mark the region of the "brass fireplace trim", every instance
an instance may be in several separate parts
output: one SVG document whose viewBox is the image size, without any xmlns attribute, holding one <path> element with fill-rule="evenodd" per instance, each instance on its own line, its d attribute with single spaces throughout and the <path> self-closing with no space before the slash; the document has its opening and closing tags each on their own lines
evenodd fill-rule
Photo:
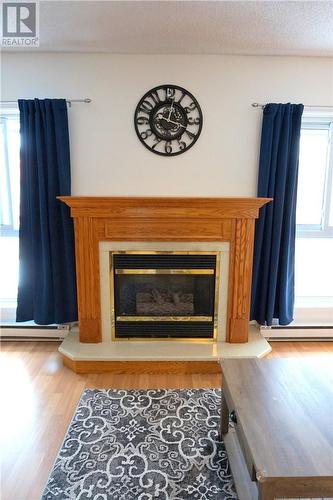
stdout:
<svg viewBox="0 0 333 500">
<path fill-rule="evenodd" d="M 169 275 L 185 274 L 194 275 L 214 275 L 214 269 L 116 269 L 115 274 L 123 275 L 142 274 L 148 274 Z"/>
<path fill-rule="evenodd" d="M 147 251 L 141 250 L 137 251 L 133 250 L 125 251 L 121 251 L 112 251 L 109 253 L 110 263 L 110 294 L 111 316 L 111 335 L 112 341 L 118 342 L 127 341 L 168 341 L 212 343 L 217 341 L 218 325 L 219 290 L 220 280 L 220 251 L 152 251 L 154 250 Z M 114 290 L 114 275 L 113 260 L 113 256 L 118 254 L 142 254 L 155 255 L 159 254 L 198 255 L 216 255 L 215 280 L 214 315 L 213 318 L 213 337 L 208 339 L 202 338 L 166 337 L 168 338 L 134 337 L 126 337 L 122 338 L 116 337 L 115 328 L 115 322 L 116 318 L 115 313 Z M 214 274 L 214 271 L 210 273 L 211 270 L 194 270 L 197 271 L 206 271 L 203 273 L 187 273 L 189 274 Z M 210 318 L 200 321 L 211 321 L 213 317 L 198 317 L 196 318 Z M 116 320 L 125 321 L 124 317 L 118 316 Z M 178 269 L 173 271 L 184 271 L 186 270 Z M 143 317 L 138 317 L 141 322 Z M 169 270 L 160 270 L 162 271 L 171 271 Z M 127 274 L 125 273 L 116 273 L 119 274 Z M 186 271 L 194 271 L 190 269 Z M 157 273 L 149 273 L 152 274 L 159 274 Z M 192 321 L 199 321 L 194 319 Z M 125 317 L 129 318 L 130 316 Z"/>
<path fill-rule="evenodd" d="M 209 322 L 213 321 L 213 316 L 117 316 L 116 319 L 117 321 L 130 322 L 140 321 L 161 322 L 165 321 L 166 322 L 173 321 L 177 322 L 182 321 L 182 322 L 186 321 L 191 322 Z"/>
</svg>

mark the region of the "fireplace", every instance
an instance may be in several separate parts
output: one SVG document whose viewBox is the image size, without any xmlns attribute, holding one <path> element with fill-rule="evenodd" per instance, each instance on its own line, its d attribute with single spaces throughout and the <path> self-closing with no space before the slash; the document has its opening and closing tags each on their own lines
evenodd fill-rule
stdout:
<svg viewBox="0 0 333 500">
<path fill-rule="evenodd" d="M 74 219 L 79 322 L 79 336 L 72 330 L 59 348 L 64 357 L 64 363 L 78 373 L 110 371 L 141 373 L 151 369 L 168 373 L 215 373 L 219 366 L 216 362 L 225 356 L 236 357 L 262 356 L 271 349 L 258 332 L 249 334 L 249 318 L 254 227 L 260 208 L 271 200 L 264 198 L 168 198 L 60 197 L 71 209 L 71 214 Z M 134 327 L 142 330 L 135 336 L 129 336 L 129 329 Z"/>
<path fill-rule="evenodd" d="M 224 262 L 220 281 L 219 308 L 223 301 L 224 312 L 218 314 L 218 332 L 215 344 L 225 341 L 232 343 L 243 343 L 248 341 L 254 230 L 255 220 L 259 215 L 259 208 L 272 200 L 265 198 L 219 198 L 99 197 L 86 197 L 59 197 L 59 199 L 71 207 L 71 214 L 74 219 L 80 343 L 85 344 L 112 343 L 116 336 L 109 334 L 112 330 L 111 317 L 114 329 L 116 320 L 113 300 L 113 311 L 110 313 L 110 285 L 105 283 L 110 279 L 109 266 L 109 252 L 105 259 L 103 251 L 100 262 L 100 246 L 105 244 L 110 245 L 109 251 L 140 250 L 146 245 L 155 251 L 176 250 L 181 245 L 185 246 L 179 250 L 203 251 L 218 250 L 219 245 L 229 245 L 230 249 L 226 272 Z M 149 299 L 145 307 L 151 307 Z M 221 293 L 221 286 L 226 289 Z M 183 294 L 192 293 L 184 290 Z M 160 247 L 167 244 L 168 248 Z M 104 265 L 106 259 L 106 271 Z"/>
<path fill-rule="evenodd" d="M 122 251 L 110 253 L 111 320 L 112 334 L 114 340 L 128 339 L 216 339 L 218 319 L 219 272 L 220 260 L 219 252 L 161 251 Z"/>
</svg>

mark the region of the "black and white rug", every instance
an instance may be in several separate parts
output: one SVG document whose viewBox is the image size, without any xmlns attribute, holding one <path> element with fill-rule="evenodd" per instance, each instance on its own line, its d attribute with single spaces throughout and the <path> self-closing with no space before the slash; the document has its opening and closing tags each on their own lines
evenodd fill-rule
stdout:
<svg viewBox="0 0 333 500">
<path fill-rule="evenodd" d="M 185 500 L 218 500 L 237 499 L 224 445 L 218 438 L 221 390 L 215 389 L 152 390 L 88 390 L 84 391 L 42 496 L 43 500 L 59 499 L 96 500 Z"/>
</svg>

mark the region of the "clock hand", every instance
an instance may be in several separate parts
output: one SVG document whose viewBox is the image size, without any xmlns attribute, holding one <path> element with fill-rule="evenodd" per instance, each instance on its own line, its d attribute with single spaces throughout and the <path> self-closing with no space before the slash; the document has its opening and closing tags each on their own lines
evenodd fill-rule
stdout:
<svg viewBox="0 0 333 500">
<path fill-rule="evenodd" d="M 162 118 L 158 118 L 159 121 L 163 120 L 167 122 L 168 123 L 169 123 L 180 126 L 181 127 L 187 129 L 185 128 L 187 127 L 182 124 L 178 122 L 172 121 L 174 120 L 169 120 L 163 117 Z"/>
<path fill-rule="evenodd" d="M 169 115 L 167 121 L 170 122 L 170 119 L 173 108 L 173 104 L 174 100 L 173 102 L 172 100 L 171 105 L 169 112 Z"/>
<path fill-rule="evenodd" d="M 181 127 L 185 128 L 187 127 L 181 124 L 181 123 L 170 120 L 169 121 L 168 119 L 169 123 L 173 124 L 178 125 Z"/>
</svg>

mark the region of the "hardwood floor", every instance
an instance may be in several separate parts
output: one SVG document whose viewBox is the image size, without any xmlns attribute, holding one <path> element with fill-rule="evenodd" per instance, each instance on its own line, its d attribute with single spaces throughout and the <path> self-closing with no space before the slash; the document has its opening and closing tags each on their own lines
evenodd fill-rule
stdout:
<svg viewBox="0 0 333 500">
<path fill-rule="evenodd" d="M 78 375 L 62 365 L 62 360 L 57 350 L 58 342 L 6 342 L 1 345 L 0 360 L 1 407 L 0 420 L 2 467 L 1 500 L 38 500 L 74 412 L 82 392 L 86 388 L 144 388 L 221 387 L 221 376 L 216 374 L 167 375 L 163 374 L 120 375 L 111 373 Z M 333 343 L 325 342 L 274 342 L 271 357 L 329 356 L 333 358 Z"/>
<path fill-rule="evenodd" d="M 309 356 L 314 357 L 329 356 L 333 356 L 333 342 L 276 342 L 271 341 L 270 344 L 273 350 L 266 358 L 289 357 L 305 357 Z"/>
</svg>

